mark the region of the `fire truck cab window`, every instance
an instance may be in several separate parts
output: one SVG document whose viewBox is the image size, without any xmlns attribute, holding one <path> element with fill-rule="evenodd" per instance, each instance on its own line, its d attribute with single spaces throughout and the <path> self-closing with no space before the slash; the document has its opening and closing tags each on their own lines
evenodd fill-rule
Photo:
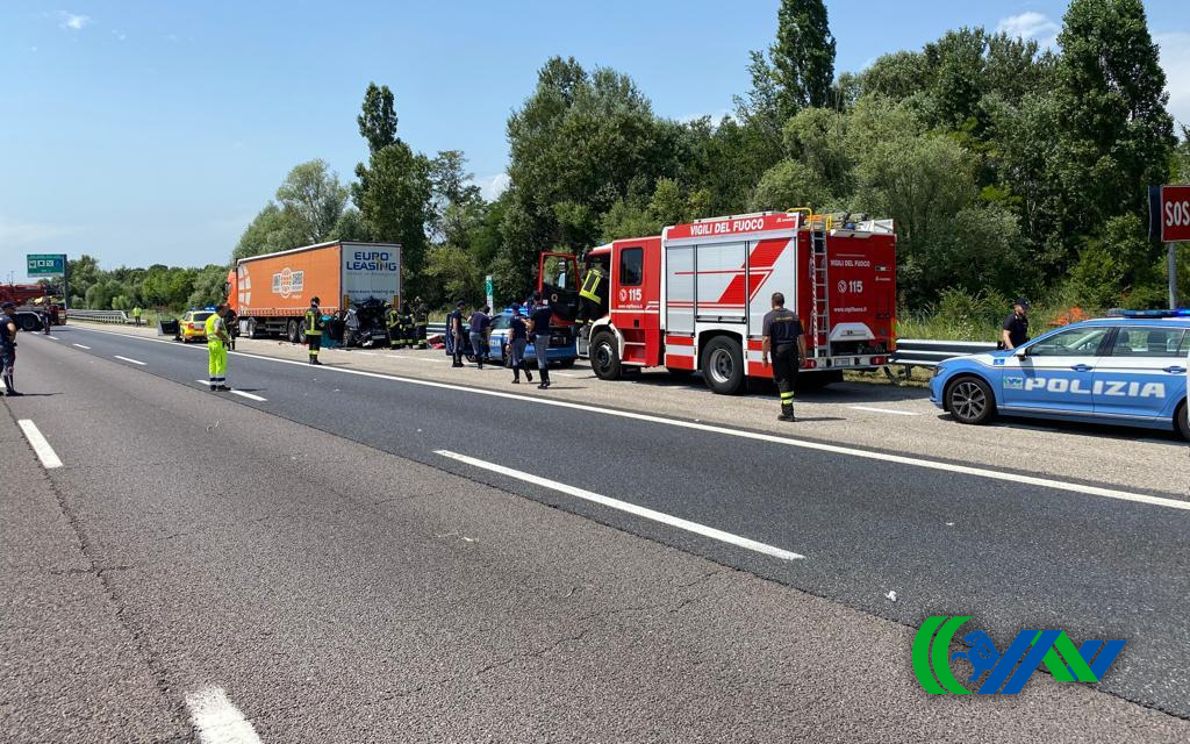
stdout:
<svg viewBox="0 0 1190 744">
<path fill-rule="evenodd" d="M 620 253 L 619 276 L 619 282 L 621 286 L 638 286 L 642 284 L 643 249 L 639 247 L 623 248 Z"/>
</svg>

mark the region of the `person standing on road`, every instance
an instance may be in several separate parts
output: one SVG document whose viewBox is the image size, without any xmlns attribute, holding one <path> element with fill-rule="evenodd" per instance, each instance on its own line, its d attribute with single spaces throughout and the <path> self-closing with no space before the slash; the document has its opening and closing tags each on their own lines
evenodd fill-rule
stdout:
<svg viewBox="0 0 1190 744">
<path fill-rule="evenodd" d="M 488 334 L 492 320 L 488 314 L 490 308 L 485 305 L 471 315 L 469 322 L 470 342 L 476 358 L 478 369 L 483 369 L 485 359 L 488 355 Z"/>
<path fill-rule="evenodd" d="M 386 329 L 388 333 L 390 350 L 395 350 L 399 348 L 402 342 L 402 338 L 400 326 L 400 314 L 397 306 L 395 302 L 390 307 L 386 314 Z"/>
<path fill-rule="evenodd" d="M 415 346 L 416 337 L 414 327 L 413 313 L 409 302 L 404 302 L 401 307 L 401 312 L 399 317 L 399 321 L 401 328 L 402 348 L 411 349 Z"/>
<path fill-rule="evenodd" d="M 550 385 L 548 362 L 548 351 L 550 339 L 550 327 L 553 311 L 539 293 L 534 294 L 535 307 L 529 319 L 529 331 L 532 335 L 539 373 L 541 377 L 541 381 L 538 386 L 539 389 L 548 389 Z"/>
<path fill-rule="evenodd" d="M 311 304 L 305 315 L 306 342 L 308 346 L 308 364 L 322 366 L 318 358 L 324 326 L 319 297 L 315 296 L 311 300 Z"/>
<path fill-rule="evenodd" d="M 214 313 L 207 318 L 204 324 L 204 329 L 207 340 L 209 361 L 209 385 L 211 391 L 229 391 L 226 381 L 228 355 L 226 346 L 230 341 L 225 322 L 227 306 L 220 303 Z"/>
<path fill-rule="evenodd" d="M 427 349 L 427 340 L 428 318 L 429 313 L 428 308 L 420 297 L 416 297 L 414 301 L 414 330 L 416 342 L 416 349 Z"/>
<path fill-rule="evenodd" d="M 224 318 L 224 323 L 226 327 L 229 341 L 228 345 L 229 351 L 235 351 L 236 347 L 236 341 L 239 335 L 238 316 L 236 312 L 229 306 L 227 306 Z"/>
<path fill-rule="evenodd" d="M 1004 320 L 999 347 L 1005 349 L 1013 349 L 1025 343 L 1029 340 L 1028 328 L 1029 324 L 1027 313 L 1031 306 L 1028 300 L 1022 297 L 1015 302 L 1012 313 Z"/>
<path fill-rule="evenodd" d="M 15 397 L 23 395 L 15 389 L 14 376 L 16 349 L 17 344 L 16 339 L 18 328 L 14 315 L 15 304 L 11 302 L 4 302 L 0 309 L 0 377 L 3 381 L 8 396 Z"/>
<path fill-rule="evenodd" d="M 462 362 L 464 351 L 465 335 L 466 331 L 464 326 L 463 311 L 465 306 L 463 301 L 459 301 L 453 311 L 447 317 L 447 339 L 452 358 L 452 367 L 456 368 L 464 366 Z"/>
<path fill-rule="evenodd" d="M 532 384 L 533 380 L 531 369 L 524 356 L 528 340 L 528 329 L 524 318 L 518 306 L 514 306 L 510 320 L 509 329 L 508 363 L 514 372 L 513 384 L 520 384 L 520 372 L 523 366 L 527 381 Z"/>
<path fill-rule="evenodd" d="M 781 292 L 772 294 L 771 303 L 772 310 L 764 316 L 762 326 L 763 341 L 762 346 L 762 363 L 767 365 L 771 353 L 774 378 L 780 395 L 781 410 L 778 420 L 789 422 L 797 421 L 794 414 L 794 388 L 801 361 L 805 354 L 804 329 L 797 315 L 784 307 L 785 299 Z"/>
</svg>

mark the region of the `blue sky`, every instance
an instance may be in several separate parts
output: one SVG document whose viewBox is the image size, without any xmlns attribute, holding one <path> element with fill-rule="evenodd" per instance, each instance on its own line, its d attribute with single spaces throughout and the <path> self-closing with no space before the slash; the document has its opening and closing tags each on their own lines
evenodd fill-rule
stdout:
<svg viewBox="0 0 1190 744">
<path fill-rule="evenodd" d="M 194 265 L 224 261 L 244 228 L 294 164 L 317 157 L 327 159 L 346 181 L 366 151 L 354 120 L 367 82 L 387 83 L 395 93 L 401 136 L 419 150 L 462 149 L 480 185 L 494 189 L 506 166 L 505 120 L 533 89 L 536 71 L 550 54 L 573 55 L 586 66 L 608 65 L 632 75 L 660 115 L 678 118 L 730 111 L 733 95 L 747 90 L 747 51 L 768 46 L 775 32 L 777 0 L 606 0 L 597 3 L 533 2 L 385 2 L 378 0 L 160 2 L 156 0 L 31 2 L 3 0 L 0 14 L 0 281 L 23 280 L 27 252 L 92 253 L 107 267 L 156 263 Z M 837 70 L 860 70 L 881 53 L 919 46 L 960 25 L 1002 27 L 1051 43 L 1066 5 L 1061 1 L 987 0 L 977 3 L 828 0 L 832 28 L 838 42 Z M 1152 31 L 1161 43 L 1176 117 L 1190 125 L 1190 20 L 1175 0 L 1146 1 Z"/>
</svg>

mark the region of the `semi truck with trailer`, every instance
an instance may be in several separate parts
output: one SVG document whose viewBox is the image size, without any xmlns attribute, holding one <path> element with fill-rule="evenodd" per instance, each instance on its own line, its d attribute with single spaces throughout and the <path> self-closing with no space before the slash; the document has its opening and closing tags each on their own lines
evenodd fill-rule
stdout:
<svg viewBox="0 0 1190 744">
<path fill-rule="evenodd" d="M 715 393 L 732 394 L 744 391 L 748 378 L 772 378 L 772 367 L 762 361 L 762 321 L 775 291 L 785 294 L 786 306 L 798 314 L 805 330 L 807 353 L 801 363 L 806 382 L 812 385 L 841 380 L 843 370 L 874 370 L 886 364 L 895 347 L 896 241 L 892 221 L 813 215 L 808 209 L 709 218 L 665 228 L 659 236 L 618 240 L 589 250 L 584 257 L 589 279 L 596 268 L 598 306 L 573 291 L 553 291 L 556 313 L 588 319 L 581 332 L 580 352 L 587 351 L 594 373 L 602 379 L 620 379 L 628 370 L 663 366 L 676 373 L 700 372 Z M 577 257 L 571 271 L 577 276 Z"/>
<path fill-rule="evenodd" d="M 240 333 L 247 337 L 281 336 L 295 343 L 302 342 L 305 334 L 305 314 L 312 297 L 320 297 L 320 307 L 325 315 L 340 316 L 349 321 L 350 317 L 370 313 L 391 303 L 399 306 L 401 293 L 401 245 L 385 243 L 328 242 L 279 252 L 240 259 L 228 278 L 228 303 L 237 314 Z"/>
</svg>

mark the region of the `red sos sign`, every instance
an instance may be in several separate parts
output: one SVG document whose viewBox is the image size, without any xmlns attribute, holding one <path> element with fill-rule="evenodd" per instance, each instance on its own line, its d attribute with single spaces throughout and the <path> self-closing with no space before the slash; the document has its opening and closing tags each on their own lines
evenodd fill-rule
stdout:
<svg viewBox="0 0 1190 744">
<path fill-rule="evenodd" d="M 1171 242 L 1190 241 L 1190 186 L 1171 186 L 1167 185 L 1160 188 L 1159 212 L 1160 228 L 1160 241 L 1165 242 Z"/>
</svg>

